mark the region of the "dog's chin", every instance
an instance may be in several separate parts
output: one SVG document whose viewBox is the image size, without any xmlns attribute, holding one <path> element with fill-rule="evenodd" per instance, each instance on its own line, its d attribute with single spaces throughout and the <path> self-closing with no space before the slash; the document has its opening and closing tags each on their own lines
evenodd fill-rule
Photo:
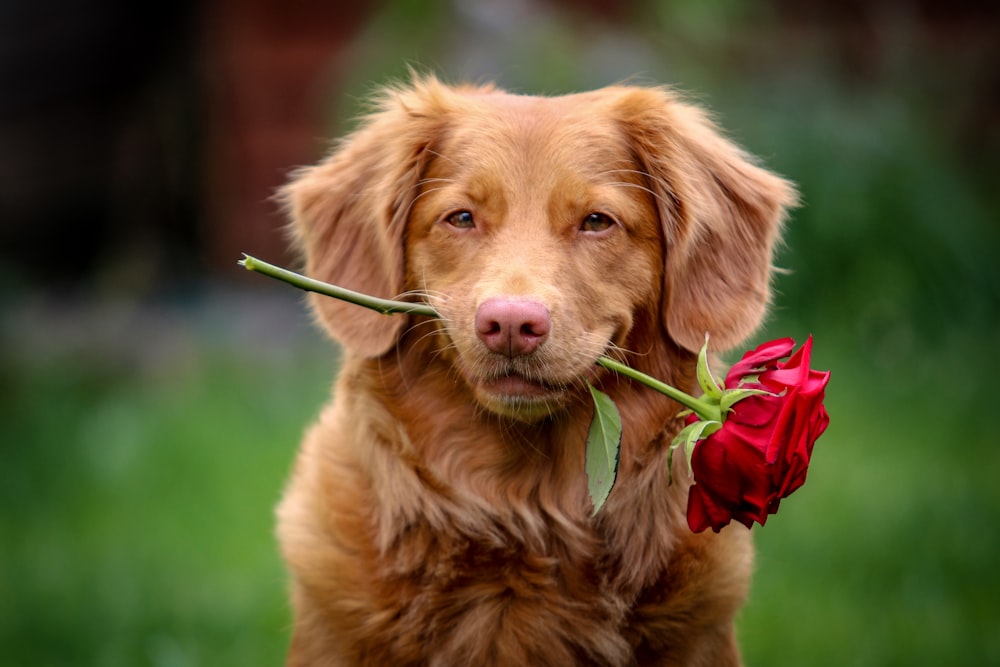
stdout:
<svg viewBox="0 0 1000 667">
<path fill-rule="evenodd" d="M 512 372 L 504 374 L 481 378 L 467 377 L 475 398 L 478 403 L 491 412 L 525 422 L 532 422 L 540 420 L 560 410 L 566 402 L 567 387 L 531 378 Z"/>
</svg>

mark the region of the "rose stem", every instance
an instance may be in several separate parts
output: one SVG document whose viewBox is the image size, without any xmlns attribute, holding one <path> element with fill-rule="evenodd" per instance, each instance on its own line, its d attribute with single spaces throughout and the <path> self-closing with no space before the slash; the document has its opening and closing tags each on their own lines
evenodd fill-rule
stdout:
<svg viewBox="0 0 1000 667">
<path fill-rule="evenodd" d="M 697 399 L 686 393 L 674 387 L 603 355 L 595 362 L 607 369 L 635 380 L 665 395 L 691 410 L 704 420 L 721 421 L 721 413 L 718 407 Z"/>
<path fill-rule="evenodd" d="M 244 258 L 238 262 L 248 270 L 277 279 L 304 290 L 332 297 L 374 310 L 383 314 L 406 313 L 436 318 L 441 317 L 434 308 L 426 304 L 412 303 L 378 298 L 321 281 L 310 278 L 251 256 L 244 253 Z M 665 395 L 691 410 L 704 419 L 720 421 L 718 409 L 652 377 L 603 355 L 596 362 L 607 369 L 635 380 Z"/>
<path fill-rule="evenodd" d="M 435 318 L 440 316 L 430 305 L 382 299 L 307 277 L 248 255 L 244 253 L 244 259 L 238 263 L 251 271 L 260 273 L 285 282 L 304 290 L 314 292 L 365 307 L 384 314 L 403 313 L 422 315 Z"/>
</svg>

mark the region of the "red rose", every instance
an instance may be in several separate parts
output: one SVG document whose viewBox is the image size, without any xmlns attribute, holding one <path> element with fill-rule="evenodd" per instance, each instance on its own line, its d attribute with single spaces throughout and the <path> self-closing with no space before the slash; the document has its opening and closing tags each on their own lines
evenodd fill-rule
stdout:
<svg viewBox="0 0 1000 667">
<path fill-rule="evenodd" d="M 809 369 L 812 341 L 811 336 L 786 362 L 778 361 L 793 351 L 794 342 L 787 338 L 766 343 L 747 353 L 730 370 L 725 379 L 725 388 L 762 389 L 769 393 L 749 396 L 735 403 L 720 428 L 695 445 L 691 458 L 691 468 L 695 483 L 690 489 L 687 516 L 690 529 L 698 533 L 710 527 L 717 532 L 734 518 L 749 528 L 754 520 L 763 525 L 768 515 L 776 512 L 780 501 L 804 483 L 814 443 L 827 427 L 829 418 L 822 402 L 830 373 Z"/>
</svg>

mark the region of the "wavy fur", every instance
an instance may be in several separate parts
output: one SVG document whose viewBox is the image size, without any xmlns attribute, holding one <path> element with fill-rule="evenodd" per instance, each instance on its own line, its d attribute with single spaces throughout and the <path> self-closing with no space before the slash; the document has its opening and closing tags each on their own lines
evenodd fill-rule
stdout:
<svg viewBox="0 0 1000 667">
<path fill-rule="evenodd" d="M 381 296 L 425 298 L 444 316 L 439 320 L 380 315 L 318 296 L 312 301 L 322 324 L 343 347 L 344 357 L 333 400 L 307 434 L 278 514 L 280 543 L 293 577 L 294 629 L 288 665 L 739 665 L 731 621 L 746 595 L 753 556 L 748 532 L 741 526 L 695 535 L 686 527 L 687 479 L 684 461 L 673 461 L 675 484 L 668 486 L 666 449 L 679 427 L 676 403 L 594 367 L 597 356 L 608 353 L 681 388 L 694 387 L 694 353 L 708 330 L 714 342 L 734 346 L 757 327 L 768 303 L 772 253 L 786 208 L 795 203 L 793 187 L 760 167 L 720 134 L 704 112 L 667 89 L 622 86 L 555 98 L 510 95 L 493 87 L 453 87 L 419 76 L 411 84 L 385 90 L 371 115 L 320 164 L 298 172 L 282 194 L 310 275 Z M 587 381 L 613 396 L 625 425 L 619 481 L 603 511 L 592 518 L 584 473 L 584 442 L 590 417 Z M 533 354 L 511 358 L 489 352 L 476 335 L 474 319 L 479 304 L 498 295 L 537 300 L 551 313 L 551 334 Z M 546 387 L 543 401 L 505 394 L 489 383 L 507 375 Z M 615 221 L 610 230 L 584 234 L 579 222 L 595 210 Z M 470 210 L 476 227 L 459 229 L 447 221 L 454 210 Z"/>
</svg>

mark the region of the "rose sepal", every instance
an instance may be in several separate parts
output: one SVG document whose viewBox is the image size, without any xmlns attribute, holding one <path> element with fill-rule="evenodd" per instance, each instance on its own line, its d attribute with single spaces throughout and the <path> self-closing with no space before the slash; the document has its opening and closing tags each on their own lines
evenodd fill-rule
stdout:
<svg viewBox="0 0 1000 667">
<path fill-rule="evenodd" d="M 713 420 L 699 420 L 685 426 L 674 438 L 668 450 L 668 484 L 672 484 L 672 460 L 675 449 L 683 448 L 688 466 L 689 474 L 691 469 L 691 461 L 696 443 L 700 440 L 719 430 L 722 426 L 722 422 Z"/>
<path fill-rule="evenodd" d="M 743 388 L 738 388 L 730 390 L 726 390 L 720 400 L 720 409 L 724 417 L 733 410 L 733 406 L 739 401 L 754 395 L 769 395 L 774 396 L 776 395 L 763 389 Z"/>
<path fill-rule="evenodd" d="M 696 369 L 696 374 L 697 380 L 705 396 L 712 400 L 720 401 L 724 393 L 723 389 L 712 373 L 708 360 L 709 333 L 705 334 L 705 341 L 699 352 Z"/>
</svg>

